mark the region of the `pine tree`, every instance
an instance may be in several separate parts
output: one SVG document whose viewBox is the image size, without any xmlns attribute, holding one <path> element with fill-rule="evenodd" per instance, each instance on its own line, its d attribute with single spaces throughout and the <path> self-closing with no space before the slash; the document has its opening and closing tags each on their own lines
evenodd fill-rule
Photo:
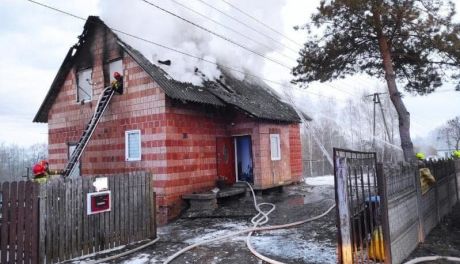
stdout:
<svg viewBox="0 0 460 264">
<path fill-rule="evenodd" d="M 304 84 L 314 81 L 324 82 L 358 73 L 366 73 L 374 77 L 385 78 L 391 100 L 398 114 L 401 144 L 406 162 L 414 158 L 413 146 L 410 135 L 410 115 L 402 100 L 402 94 L 398 91 L 397 82 L 402 85 L 406 91 L 421 95 L 433 92 L 447 80 L 459 80 L 458 68 L 460 67 L 460 25 L 451 21 L 456 11 L 452 1 L 446 0 L 323 0 L 316 13 L 312 15 L 312 23 L 301 27 L 306 30 L 309 38 L 300 52 L 299 64 L 292 70 L 295 78 L 292 82 Z M 321 34 L 317 35 L 312 33 L 312 26 Z M 456 89 L 460 91 L 460 82 Z"/>
</svg>

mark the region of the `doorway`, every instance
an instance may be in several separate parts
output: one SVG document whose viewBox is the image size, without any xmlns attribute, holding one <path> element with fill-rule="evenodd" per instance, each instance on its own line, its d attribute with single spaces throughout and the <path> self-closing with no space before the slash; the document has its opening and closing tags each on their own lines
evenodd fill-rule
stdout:
<svg viewBox="0 0 460 264">
<path fill-rule="evenodd" d="M 254 183 L 253 169 L 252 142 L 250 136 L 239 136 L 234 138 L 235 146 L 235 155 L 236 171 L 237 179 L 240 181 L 245 181 L 250 183 Z"/>
</svg>

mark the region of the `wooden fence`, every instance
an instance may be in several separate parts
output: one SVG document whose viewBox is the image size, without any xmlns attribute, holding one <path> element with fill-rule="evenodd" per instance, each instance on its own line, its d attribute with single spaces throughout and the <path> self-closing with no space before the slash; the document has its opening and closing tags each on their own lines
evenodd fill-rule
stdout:
<svg viewBox="0 0 460 264">
<path fill-rule="evenodd" d="M 1 184 L 0 233 L 0 263 L 38 263 L 38 197 L 38 183 L 21 181 L 19 182 L 5 182 Z"/>
<path fill-rule="evenodd" d="M 95 191 L 93 184 L 94 177 L 87 177 L 72 179 L 55 178 L 50 180 L 45 184 L 39 185 L 33 181 L 23 182 L 2 183 L 1 189 L 3 200 L 1 210 L 2 216 L 0 222 L 0 263 L 57 263 L 85 255 L 156 237 L 155 199 L 150 174 L 140 172 L 127 175 L 108 175 L 108 188 L 111 193 L 111 211 L 87 215 L 87 194 Z"/>
<path fill-rule="evenodd" d="M 46 224 L 40 225 L 40 254 L 41 263 L 55 263 L 92 253 L 147 239 L 156 237 L 154 192 L 151 183 L 151 176 L 145 173 L 136 173 L 127 175 L 116 175 L 108 177 L 108 189 L 111 190 L 112 207 L 109 212 L 87 215 L 87 193 L 94 192 L 93 180 L 89 178 L 68 179 L 64 180 L 60 179 L 53 180 L 42 187 L 42 194 L 45 198 L 41 200 L 40 210 L 45 213 L 40 215 L 41 222 Z"/>
</svg>

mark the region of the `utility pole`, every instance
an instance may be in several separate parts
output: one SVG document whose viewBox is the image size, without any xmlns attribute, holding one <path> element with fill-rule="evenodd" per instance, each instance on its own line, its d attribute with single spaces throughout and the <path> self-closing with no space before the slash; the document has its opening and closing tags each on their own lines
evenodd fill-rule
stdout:
<svg viewBox="0 0 460 264">
<path fill-rule="evenodd" d="M 383 121 L 388 140 L 391 143 L 393 143 L 390 134 L 386 121 L 385 115 L 384 113 L 382 103 L 381 105 L 380 95 L 384 94 L 388 94 L 386 93 L 376 93 L 368 95 L 365 97 L 373 97 L 373 104 L 374 102 L 373 109 L 373 140 L 372 147 L 375 149 L 376 126 L 376 105 L 378 104 L 379 106 Z"/>
</svg>

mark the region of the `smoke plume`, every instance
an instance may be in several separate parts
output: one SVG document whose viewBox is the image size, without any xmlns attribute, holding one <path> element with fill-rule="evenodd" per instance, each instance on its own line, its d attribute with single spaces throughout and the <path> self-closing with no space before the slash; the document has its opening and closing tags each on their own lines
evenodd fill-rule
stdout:
<svg viewBox="0 0 460 264">
<path fill-rule="evenodd" d="M 198 28 L 182 21 L 146 3 L 139 1 L 122 0 L 114 2 L 110 1 L 101 1 L 99 8 L 101 12 L 101 18 L 110 26 L 187 53 L 200 58 L 237 69 L 244 72 L 261 75 L 263 67 L 267 61 L 262 58 Z M 249 40 L 223 28 L 210 21 L 191 12 L 178 5 L 171 0 L 148 0 L 153 3 L 173 12 L 202 26 L 227 37 L 259 53 L 275 59 L 281 59 L 273 52 L 281 49 L 277 43 L 261 35 L 205 5 L 200 0 L 175 0 L 227 26 L 231 27 L 239 32 L 256 40 L 264 45 Z M 201 85 L 202 79 L 194 73 L 196 67 L 209 78 L 218 78 L 220 74 L 218 66 L 147 43 L 118 33 L 118 36 L 138 50 L 153 63 L 165 69 L 172 78 L 181 81 Z M 285 4 L 285 0 L 248 1 L 242 0 L 228 0 L 234 5 L 249 13 L 273 27 L 278 29 L 282 28 L 281 10 Z M 237 19 L 280 41 L 279 37 L 233 9 L 222 1 L 201 0 Z M 171 60 L 171 66 L 159 64 L 158 60 Z M 245 75 L 231 71 L 237 78 L 242 79 Z"/>
</svg>

